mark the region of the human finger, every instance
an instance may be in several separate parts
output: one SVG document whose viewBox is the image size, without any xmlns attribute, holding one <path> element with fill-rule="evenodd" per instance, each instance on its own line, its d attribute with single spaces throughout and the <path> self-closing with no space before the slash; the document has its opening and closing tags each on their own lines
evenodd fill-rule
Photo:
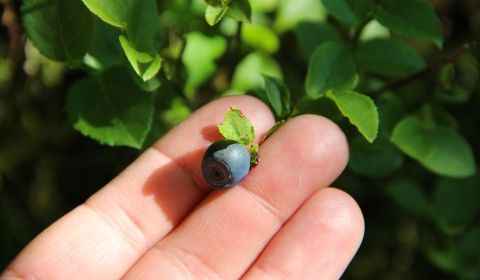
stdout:
<svg viewBox="0 0 480 280">
<path fill-rule="evenodd" d="M 364 231 L 364 220 L 360 209 L 356 202 L 347 194 L 339 189 L 331 188 L 326 188 L 320 190 L 305 203 L 276 235 L 268 245 L 262 254 L 242 279 L 339 279 L 360 245 Z"/>
<path fill-rule="evenodd" d="M 344 169 L 349 155 L 345 137 L 339 128 L 332 122 L 322 117 L 310 115 L 304 115 L 289 121 L 285 124 L 263 144 L 260 150 L 260 164 L 254 168 L 240 185 L 230 190 L 213 193 L 206 197 L 180 225 L 145 254 L 127 274 L 125 279 L 185 279 L 192 278 L 235 279 L 243 275 L 275 234 L 304 201 L 318 189 L 328 186 Z"/>
</svg>

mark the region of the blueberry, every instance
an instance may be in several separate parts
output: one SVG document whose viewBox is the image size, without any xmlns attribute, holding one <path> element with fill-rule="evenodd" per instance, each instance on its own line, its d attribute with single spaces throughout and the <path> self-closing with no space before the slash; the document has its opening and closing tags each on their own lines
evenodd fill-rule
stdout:
<svg viewBox="0 0 480 280">
<path fill-rule="evenodd" d="M 220 189 L 230 188 L 238 184 L 248 173 L 250 169 L 250 155 L 246 147 L 232 140 L 221 140 L 210 145 L 206 151 L 202 163 L 202 172 L 205 179 L 213 188 Z"/>
</svg>

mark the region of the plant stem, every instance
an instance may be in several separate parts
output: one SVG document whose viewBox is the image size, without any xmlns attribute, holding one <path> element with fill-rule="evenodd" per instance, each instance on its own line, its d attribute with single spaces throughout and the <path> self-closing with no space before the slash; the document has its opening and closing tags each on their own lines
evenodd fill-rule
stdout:
<svg viewBox="0 0 480 280">
<path fill-rule="evenodd" d="M 423 70 L 413 74 L 405 78 L 386 85 L 386 86 L 372 92 L 372 94 L 379 94 L 389 90 L 395 90 L 403 87 L 421 78 L 434 71 L 439 69 L 444 66 L 455 61 L 459 56 L 470 50 L 473 46 L 477 45 L 477 41 L 472 42 L 463 44 L 458 48 L 450 54 L 437 62 L 430 65 Z"/>
<path fill-rule="evenodd" d="M 361 35 L 363 31 L 366 26 L 373 18 L 374 13 L 371 13 L 366 19 L 359 24 L 359 25 L 355 30 L 352 36 L 351 43 L 352 47 L 355 48 L 359 41 Z"/>
</svg>

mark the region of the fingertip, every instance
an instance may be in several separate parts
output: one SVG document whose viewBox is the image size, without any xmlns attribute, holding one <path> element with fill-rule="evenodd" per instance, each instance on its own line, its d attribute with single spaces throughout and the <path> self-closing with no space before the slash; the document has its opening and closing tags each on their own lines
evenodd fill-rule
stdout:
<svg viewBox="0 0 480 280">
<path fill-rule="evenodd" d="M 347 247 L 354 253 L 360 245 L 364 235 L 365 223 L 361 209 L 357 202 L 346 192 L 338 188 L 330 187 L 321 190 L 314 194 L 310 200 L 316 217 L 317 219 L 326 221 L 324 229 L 330 236 L 334 236 L 343 241 L 342 243 Z"/>
</svg>

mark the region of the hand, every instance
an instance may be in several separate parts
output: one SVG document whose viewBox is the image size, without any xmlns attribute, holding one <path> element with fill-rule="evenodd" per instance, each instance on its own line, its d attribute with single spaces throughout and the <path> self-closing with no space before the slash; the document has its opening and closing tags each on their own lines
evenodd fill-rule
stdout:
<svg viewBox="0 0 480 280">
<path fill-rule="evenodd" d="M 327 188 L 342 171 L 347 163 L 348 151 L 346 139 L 337 126 L 325 118 L 308 115 L 297 117 L 287 122 L 271 137 L 263 143 L 260 149 L 261 161 L 239 185 L 229 190 L 212 192 L 202 180 L 200 165 L 203 153 L 210 142 L 220 139 L 216 126 L 230 106 L 238 107 L 249 117 L 256 129 L 257 140 L 262 139 L 275 122 L 267 106 L 254 98 L 244 96 L 223 98 L 206 105 L 167 134 L 143 154 L 122 173 L 84 203 L 53 224 L 30 243 L 9 266 L 1 278 L 48 279 L 202 279 L 332 279 L 339 278 L 356 251 L 363 237 L 364 221 L 359 207 L 349 195 L 335 188 Z"/>
</svg>

